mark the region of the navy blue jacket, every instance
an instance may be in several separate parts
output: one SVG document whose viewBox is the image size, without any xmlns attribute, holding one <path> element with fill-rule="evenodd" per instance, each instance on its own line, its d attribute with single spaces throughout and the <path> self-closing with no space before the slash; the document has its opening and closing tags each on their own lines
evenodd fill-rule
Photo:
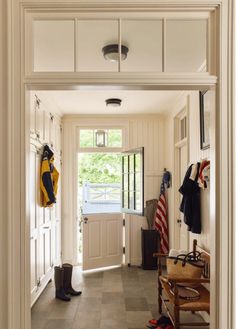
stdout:
<svg viewBox="0 0 236 329">
<path fill-rule="evenodd" d="M 180 187 L 179 191 L 183 196 L 182 201 L 180 206 L 180 210 L 184 215 L 184 221 L 187 226 L 188 224 L 188 230 L 192 232 L 193 233 L 200 234 L 201 232 L 201 222 L 200 199 L 200 188 L 197 182 L 200 165 L 200 163 L 198 163 L 197 173 L 196 176 L 195 181 L 189 178 L 191 174 L 192 165 L 189 167 L 187 171 L 183 182 L 181 187 Z"/>
</svg>

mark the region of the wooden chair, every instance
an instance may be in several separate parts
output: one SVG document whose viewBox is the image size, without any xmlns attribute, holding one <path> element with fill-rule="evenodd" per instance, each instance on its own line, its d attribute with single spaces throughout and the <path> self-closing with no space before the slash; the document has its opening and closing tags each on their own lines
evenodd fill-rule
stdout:
<svg viewBox="0 0 236 329">
<path fill-rule="evenodd" d="M 189 279 L 178 277 L 173 278 L 167 275 L 162 275 L 162 258 L 165 258 L 169 255 L 157 253 L 153 254 L 154 257 L 158 257 L 158 293 L 159 309 L 159 313 L 162 314 L 162 306 L 164 306 L 169 317 L 170 318 L 175 329 L 178 329 L 182 326 L 209 326 L 209 323 L 205 322 L 188 322 L 180 323 L 180 311 L 189 311 L 193 313 L 198 311 L 202 311 L 210 313 L 210 293 L 208 289 L 203 285 L 209 283 L 210 283 L 210 254 L 201 248 L 197 244 L 197 240 L 193 240 L 193 251 L 198 251 L 202 253 L 201 255 L 205 262 L 205 267 L 203 272 L 203 277 L 198 279 Z M 177 284 L 180 283 L 188 283 L 192 285 L 197 285 L 197 288 L 195 288 L 200 294 L 200 298 L 197 300 L 187 300 L 179 298 Z M 172 286 L 172 293 L 171 290 L 171 284 Z"/>
</svg>

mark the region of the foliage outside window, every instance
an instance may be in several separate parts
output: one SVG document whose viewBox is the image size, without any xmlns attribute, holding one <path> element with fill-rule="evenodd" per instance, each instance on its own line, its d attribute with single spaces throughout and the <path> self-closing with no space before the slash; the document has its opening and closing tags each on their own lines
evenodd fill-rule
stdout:
<svg viewBox="0 0 236 329">
<path fill-rule="evenodd" d="M 105 147 L 112 148 L 117 148 L 122 147 L 122 129 L 80 129 L 79 136 L 79 144 L 80 148 L 97 148 L 96 143 L 96 132 L 100 130 L 101 130 L 105 131 L 106 135 Z"/>
<path fill-rule="evenodd" d="M 100 153 L 79 153 L 78 160 L 78 178 L 79 182 L 78 191 L 78 202 L 79 208 L 83 214 L 121 212 L 121 154 L 113 153 Z"/>
<path fill-rule="evenodd" d="M 120 183 L 121 177 L 120 179 L 121 157 L 119 154 L 103 153 L 84 153 L 79 155 L 79 186 L 82 186 L 84 182 L 107 184 L 110 183 Z"/>
<path fill-rule="evenodd" d="M 144 155 L 144 148 L 142 147 L 137 149 L 126 152 L 123 153 L 122 158 L 122 211 L 125 213 L 131 213 L 139 215 L 143 215 L 144 207 Z"/>
</svg>

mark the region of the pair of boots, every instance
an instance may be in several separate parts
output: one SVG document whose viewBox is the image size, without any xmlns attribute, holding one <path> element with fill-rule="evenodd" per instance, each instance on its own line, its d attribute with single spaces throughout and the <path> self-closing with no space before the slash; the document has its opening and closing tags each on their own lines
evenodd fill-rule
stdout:
<svg viewBox="0 0 236 329">
<path fill-rule="evenodd" d="M 68 295 L 74 296 L 78 296 L 81 295 L 81 291 L 75 291 L 72 287 L 71 283 L 73 266 L 70 264 L 63 264 L 61 268 L 58 266 L 54 267 L 54 276 L 56 291 L 56 295 L 55 297 L 64 301 L 70 301 L 71 299 Z"/>
</svg>

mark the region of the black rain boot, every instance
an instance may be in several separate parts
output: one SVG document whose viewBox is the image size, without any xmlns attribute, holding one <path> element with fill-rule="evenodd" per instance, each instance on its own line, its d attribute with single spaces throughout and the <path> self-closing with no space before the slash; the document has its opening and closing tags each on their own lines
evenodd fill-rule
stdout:
<svg viewBox="0 0 236 329">
<path fill-rule="evenodd" d="M 67 296 L 65 292 L 63 283 L 64 279 L 64 269 L 58 266 L 54 267 L 54 276 L 56 292 L 55 297 L 58 299 L 65 301 L 69 301 L 71 300 L 69 296 Z"/>
<path fill-rule="evenodd" d="M 73 289 L 71 284 L 72 274 L 73 266 L 71 264 L 65 263 L 67 264 L 63 264 L 62 267 L 64 270 L 64 289 L 66 294 L 69 294 L 73 296 L 77 296 L 81 295 L 82 292 L 81 291 L 77 291 Z"/>
</svg>

